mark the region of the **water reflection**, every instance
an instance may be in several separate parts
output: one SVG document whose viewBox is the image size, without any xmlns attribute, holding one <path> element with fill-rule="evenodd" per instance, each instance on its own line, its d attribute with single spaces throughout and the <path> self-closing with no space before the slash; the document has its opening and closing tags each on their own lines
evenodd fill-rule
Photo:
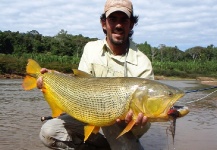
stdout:
<svg viewBox="0 0 217 150">
<path fill-rule="evenodd" d="M 43 99 L 41 92 L 37 89 L 32 91 L 27 92 L 22 89 L 21 84 L 22 80 L 3 79 L 5 80 L 0 80 L 0 143 L 0 149 L 4 149 L 11 150 L 15 149 L 48 150 L 39 140 L 38 136 L 40 128 L 42 124 L 40 121 L 40 117 L 50 115 L 50 110 L 47 104 Z M 216 138 L 217 140 L 217 93 L 214 94 L 200 101 L 188 104 L 185 103 L 187 102 L 198 99 L 206 95 L 215 90 L 215 89 L 209 91 L 190 93 L 185 95 L 178 104 L 187 105 L 190 109 L 190 113 L 186 117 L 178 119 L 176 129 L 175 142 L 173 146 L 172 137 L 169 132 L 166 132 L 170 124 L 169 122 L 163 123 L 152 123 L 151 129 L 140 139 L 146 150 L 166 150 L 171 149 L 184 150 L 193 149 L 202 150 L 207 149 L 212 150 L 216 149 L 217 145 Z M 162 82 L 179 88 L 185 91 L 196 89 L 204 88 L 209 86 L 202 85 L 195 81 L 160 81 Z"/>
</svg>

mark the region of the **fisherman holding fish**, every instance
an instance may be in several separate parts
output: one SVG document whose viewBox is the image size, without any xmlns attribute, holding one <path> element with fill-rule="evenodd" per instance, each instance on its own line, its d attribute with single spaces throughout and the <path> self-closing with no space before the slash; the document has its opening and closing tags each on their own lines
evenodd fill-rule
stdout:
<svg viewBox="0 0 217 150">
<path fill-rule="evenodd" d="M 138 16 L 134 16 L 132 2 L 129 0 L 107 0 L 105 4 L 104 11 L 100 18 L 102 29 L 106 36 L 104 40 L 99 40 L 87 43 L 84 49 L 78 69 L 97 77 L 137 77 L 150 79 L 154 79 L 154 77 L 151 63 L 147 56 L 137 49 L 131 39 L 133 32 L 133 27 L 138 23 Z M 84 129 L 85 123 L 78 121 L 67 114 L 63 114 L 57 118 L 51 119 L 49 120 L 41 127 L 40 138 L 47 147 L 55 149 L 65 149 L 104 150 L 108 149 L 117 150 L 142 150 L 143 148 L 138 139 L 150 128 L 150 123 L 147 123 L 147 117 L 140 113 L 139 114 L 135 125 L 131 131 L 117 139 L 116 138 L 117 136 L 132 119 L 133 114 L 130 110 L 125 118 L 125 121 L 121 121 L 118 117 L 115 124 L 107 127 L 102 127 L 102 132 L 95 134 L 91 134 L 85 143 L 83 142 L 84 136 Z M 43 87 L 43 79 L 39 78 L 37 82 L 38 89 Z M 41 70 L 42 74 L 50 70 L 44 69 Z"/>
</svg>

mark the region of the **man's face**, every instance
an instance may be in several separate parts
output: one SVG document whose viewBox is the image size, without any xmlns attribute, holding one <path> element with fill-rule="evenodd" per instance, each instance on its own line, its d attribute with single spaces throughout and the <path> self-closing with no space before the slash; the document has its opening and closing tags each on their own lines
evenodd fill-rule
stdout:
<svg viewBox="0 0 217 150">
<path fill-rule="evenodd" d="M 117 45 L 125 44 L 127 43 L 128 35 L 131 30 L 133 26 L 133 25 L 128 17 L 125 13 L 118 11 L 109 15 L 106 19 L 106 21 L 103 25 L 103 29 L 107 31 L 107 39 L 109 43 Z"/>
</svg>

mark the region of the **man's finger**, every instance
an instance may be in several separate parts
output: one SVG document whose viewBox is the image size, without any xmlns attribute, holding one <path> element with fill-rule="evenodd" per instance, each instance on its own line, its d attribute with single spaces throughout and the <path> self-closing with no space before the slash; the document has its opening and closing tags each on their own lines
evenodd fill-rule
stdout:
<svg viewBox="0 0 217 150">
<path fill-rule="evenodd" d="M 43 81 L 42 77 L 39 77 L 37 80 L 37 87 L 38 89 L 42 89 L 43 85 Z"/>
<path fill-rule="evenodd" d="M 121 122 L 121 119 L 117 118 L 119 119 L 116 119 L 116 122 L 119 123 Z"/>
<path fill-rule="evenodd" d="M 43 74 L 49 71 L 48 69 L 44 68 L 43 68 L 39 71 Z"/>
<path fill-rule="evenodd" d="M 144 115 L 141 113 L 139 113 L 137 119 L 136 118 L 136 123 L 134 124 L 138 125 L 141 125 L 142 123 L 142 122 Z"/>
<path fill-rule="evenodd" d="M 147 122 L 148 119 L 145 115 L 142 120 L 142 125 L 144 126 Z"/>
<path fill-rule="evenodd" d="M 132 120 L 133 114 L 132 110 L 130 110 L 127 114 L 125 118 L 125 122 L 128 123 Z"/>
</svg>

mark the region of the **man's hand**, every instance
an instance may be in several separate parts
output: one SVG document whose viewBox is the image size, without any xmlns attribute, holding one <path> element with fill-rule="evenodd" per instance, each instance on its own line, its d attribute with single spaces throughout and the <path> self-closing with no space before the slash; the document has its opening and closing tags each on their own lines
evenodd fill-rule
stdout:
<svg viewBox="0 0 217 150">
<path fill-rule="evenodd" d="M 147 121 L 147 117 L 145 116 L 141 113 L 139 113 L 137 118 L 136 121 L 135 125 L 137 125 L 143 127 L 145 124 L 146 126 Z M 131 109 L 127 114 L 125 118 L 125 122 L 128 123 L 132 120 L 133 114 L 132 110 Z M 118 122 L 121 122 L 121 120 L 119 119 L 115 120 Z"/>
<path fill-rule="evenodd" d="M 39 77 L 37 80 L 37 87 L 38 89 L 42 89 L 43 85 L 43 81 L 42 77 Z M 49 72 L 49 70 L 45 68 L 43 68 L 39 71 L 43 74 L 47 72 Z"/>
</svg>

